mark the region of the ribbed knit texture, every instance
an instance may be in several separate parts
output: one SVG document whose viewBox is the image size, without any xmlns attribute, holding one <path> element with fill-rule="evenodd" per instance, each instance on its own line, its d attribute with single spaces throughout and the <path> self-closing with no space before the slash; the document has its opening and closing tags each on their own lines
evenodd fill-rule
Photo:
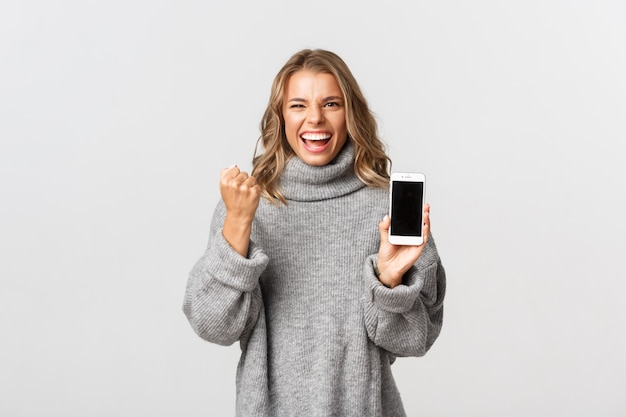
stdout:
<svg viewBox="0 0 626 417">
<path fill-rule="evenodd" d="M 190 272 L 183 308 L 190 323 L 199 336 L 211 342 L 227 346 L 239 340 L 242 352 L 237 371 L 237 417 L 282 416 L 331 417 L 406 416 L 391 371 L 391 365 L 397 356 L 419 356 L 425 354 L 439 334 L 442 322 L 445 274 L 432 238 L 416 265 L 404 276 L 404 284 L 392 289 L 382 286 L 374 275 L 373 267 L 379 244 L 378 223 L 388 211 L 388 191 L 365 186 L 353 173 L 354 147 L 349 141 L 333 163 L 320 167 L 308 166 L 296 157 L 290 160 L 281 178 L 281 187 L 289 205 L 274 206 L 262 198 L 254 222 L 248 259 L 241 257 L 228 244 L 221 233 L 225 212 L 223 202 L 219 203 L 214 213 L 207 250 Z"/>
</svg>

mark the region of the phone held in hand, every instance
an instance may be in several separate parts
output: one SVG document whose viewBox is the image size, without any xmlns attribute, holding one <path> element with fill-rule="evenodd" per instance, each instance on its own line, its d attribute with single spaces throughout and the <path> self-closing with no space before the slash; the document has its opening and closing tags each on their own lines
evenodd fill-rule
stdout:
<svg viewBox="0 0 626 417">
<path fill-rule="evenodd" d="M 423 215 L 425 177 L 424 173 L 408 172 L 401 173 L 392 173 L 390 181 L 390 215 L 389 242 L 394 245 L 421 245 L 423 242 Z"/>
</svg>

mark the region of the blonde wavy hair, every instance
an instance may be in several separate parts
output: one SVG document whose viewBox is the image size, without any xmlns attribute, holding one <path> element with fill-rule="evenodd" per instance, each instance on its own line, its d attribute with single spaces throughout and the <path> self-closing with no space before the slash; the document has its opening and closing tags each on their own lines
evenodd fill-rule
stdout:
<svg viewBox="0 0 626 417">
<path fill-rule="evenodd" d="M 318 73 L 329 73 L 335 77 L 344 96 L 346 109 L 346 122 L 349 140 L 354 144 L 355 152 L 354 168 L 356 176 L 368 187 L 384 188 L 388 186 L 391 161 L 385 151 L 385 147 L 378 135 L 377 123 L 357 82 L 345 62 L 333 52 L 319 49 L 304 49 L 294 54 L 285 64 L 274 79 L 268 104 L 260 125 L 261 134 L 254 152 L 252 174 L 263 191 L 263 196 L 276 204 L 280 202 L 287 204 L 280 190 L 279 182 L 280 176 L 288 160 L 295 155 L 288 142 L 284 131 L 283 98 L 286 84 L 292 74 L 302 69 Z M 261 144 L 262 152 L 258 151 Z"/>
</svg>

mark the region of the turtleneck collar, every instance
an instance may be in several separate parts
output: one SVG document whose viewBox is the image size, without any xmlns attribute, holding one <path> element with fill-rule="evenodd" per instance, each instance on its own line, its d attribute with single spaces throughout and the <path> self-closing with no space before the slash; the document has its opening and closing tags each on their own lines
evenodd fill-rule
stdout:
<svg viewBox="0 0 626 417">
<path fill-rule="evenodd" d="M 293 156 L 286 164 L 281 177 L 280 187 L 286 199 L 296 201 L 318 201 L 343 196 L 366 186 L 358 178 L 354 172 L 354 145 L 348 139 L 336 158 L 326 165 L 322 166 L 313 166 L 305 164 L 298 156 Z"/>
</svg>

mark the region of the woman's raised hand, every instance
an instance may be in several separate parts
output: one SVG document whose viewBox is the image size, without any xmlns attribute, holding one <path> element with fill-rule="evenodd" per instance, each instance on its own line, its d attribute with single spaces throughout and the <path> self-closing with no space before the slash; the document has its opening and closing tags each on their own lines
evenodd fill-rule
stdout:
<svg viewBox="0 0 626 417">
<path fill-rule="evenodd" d="M 226 216 L 222 232 L 227 242 L 242 256 L 247 257 L 249 243 L 252 226 L 252 222 L 261 197 L 261 192 L 260 188 L 256 183 L 256 179 L 241 170 L 235 164 L 229 168 L 222 169 L 220 179 L 220 192 L 226 208 Z"/>
</svg>

